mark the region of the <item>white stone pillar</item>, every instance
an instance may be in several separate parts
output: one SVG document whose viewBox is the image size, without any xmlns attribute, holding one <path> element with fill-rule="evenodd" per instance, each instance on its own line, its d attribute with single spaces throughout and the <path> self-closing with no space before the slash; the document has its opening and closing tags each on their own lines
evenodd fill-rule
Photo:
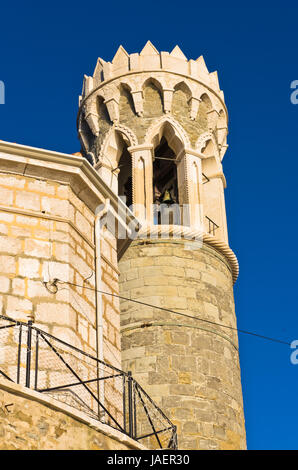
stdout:
<svg viewBox="0 0 298 470">
<path fill-rule="evenodd" d="M 202 185 L 202 173 L 201 154 L 193 149 L 185 149 L 186 171 L 186 180 L 185 182 L 187 187 L 189 208 L 190 216 L 190 226 L 195 229 L 199 230 L 203 230 L 203 208 Z"/>
<path fill-rule="evenodd" d="M 153 180 L 152 155 L 153 145 L 149 145 L 140 145 L 128 148 L 128 150 L 132 156 L 132 174 L 133 196 L 134 213 L 141 223 L 145 221 L 150 224 L 153 223 L 153 215 L 152 211 L 153 201 L 153 189 L 152 185 Z"/>
</svg>

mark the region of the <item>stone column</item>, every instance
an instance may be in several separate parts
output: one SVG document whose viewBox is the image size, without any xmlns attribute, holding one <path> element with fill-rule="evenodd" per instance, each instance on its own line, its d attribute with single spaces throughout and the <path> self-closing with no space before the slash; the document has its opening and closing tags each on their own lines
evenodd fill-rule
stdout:
<svg viewBox="0 0 298 470">
<path fill-rule="evenodd" d="M 185 182 L 187 186 L 189 207 L 190 221 L 190 225 L 191 227 L 200 231 L 203 230 L 203 206 L 202 183 L 202 175 L 201 154 L 191 149 L 186 149 L 186 153 L 185 157 L 186 163 L 186 180 Z"/>
<path fill-rule="evenodd" d="M 152 153 L 153 145 L 138 145 L 140 146 L 130 147 L 128 149 L 132 156 L 132 173 L 133 195 L 134 214 L 142 222 L 148 221 L 153 221 L 152 207 L 153 203 L 152 171 Z"/>
</svg>

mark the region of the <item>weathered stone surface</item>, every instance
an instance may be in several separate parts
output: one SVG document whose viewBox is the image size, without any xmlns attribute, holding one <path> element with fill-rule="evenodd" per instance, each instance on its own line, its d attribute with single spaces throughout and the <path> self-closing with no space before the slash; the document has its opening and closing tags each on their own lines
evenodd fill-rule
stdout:
<svg viewBox="0 0 298 470">
<path fill-rule="evenodd" d="M 68 184 L 59 183 L 51 172 L 47 181 L 38 177 L 38 171 L 43 172 L 44 165 L 39 165 L 36 176 L 12 175 L 0 174 L 0 293 L 0 314 L 24 321 L 32 320 L 36 326 L 55 336 L 72 344 L 95 356 L 98 349 L 97 321 L 96 310 L 95 278 L 94 213 L 76 193 L 80 193 L 79 186 L 75 189 Z M 119 303 L 110 296 L 102 296 L 103 308 L 103 339 L 105 343 L 103 359 L 116 366 L 120 366 L 120 330 Z M 102 288 L 109 293 L 118 293 L 118 274 L 115 235 L 103 228 L 101 241 L 102 265 Z M 2 335 L 0 368 L 15 377 L 17 342 L 11 344 L 9 336 Z M 55 373 L 53 363 L 41 360 L 39 364 L 39 377 L 55 383 Z M 44 284 L 44 279 L 51 280 L 55 278 L 78 285 L 59 284 L 57 293 L 51 293 Z M 114 385 L 110 382 L 106 389 L 111 397 L 114 392 Z M 52 164 L 54 172 L 57 165 Z"/>
<path fill-rule="evenodd" d="M 0 450 L 121 450 L 144 449 L 144 447 L 121 433 L 110 428 L 63 404 L 25 388 L 0 379 Z"/>
<path fill-rule="evenodd" d="M 245 448 L 245 433 L 237 341 L 235 332 L 208 323 L 147 307 L 138 308 L 132 303 L 127 302 L 123 305 L 125 313 L 122 317 L 122 334 L 123 368 L 134 371 L 134 375 L 177 427 L 179 446 L 186 449 L 198 449 Z M 188 251 L 184 250 L 184 242 L 150 240 L 146 242 L 134 242 L 120 261 L 120 270 L 126 277 L 122 276 L 120 282 L 120 292 L 127 297 L 143 300 L 145 295 L 151 304 L 187 313 L 199 319 L 236 326 L 231 275 L 224 259 L 216 252 L 209 247 L 204 247 L 200 250 Z M 144 356 L 150 358 L 150 363 L 139 363 L 134 351 L 141 351 Z M 138 283 L 137 288 L 129 280 L 131 270 Z M 177 303 L 175 295 L 176 289 L 184 303 Z M 150 283 L 151 293 L 146 291 Z M 147 327 L 140 327 L 145 323 Z"/>
</svg>

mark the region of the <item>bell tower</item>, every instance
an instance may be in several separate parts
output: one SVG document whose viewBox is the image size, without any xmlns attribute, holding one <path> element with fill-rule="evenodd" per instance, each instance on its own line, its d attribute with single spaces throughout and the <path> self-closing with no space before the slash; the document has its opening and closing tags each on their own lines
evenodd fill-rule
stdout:
<svg viewBox="0 0 298 470">
<path fill-rule="evenodd" d="M 143 306 L 127 300 L 121 302 L 121 319 L 123 368 L 130 370 L 177 427 L 179 449 L 244 449 L 246 445 L 233 286 L 238 274 L 237 258 L 229 246 L 224 196 L 225 180 L 221 163 L 227 148 L 227 110 L 216 72 L 209 73 L 202 56 L 195 60 L 188 60 L 177 45 L 171 52 L 159 52 L 148 42 L 140 53 L 128 54 L 121 45 L 111 63 L 99 58 L 92 78 L 85 76 L 78 118 L 79 135 L 83 153 L 115 193 L 123 197 L 142 225 L 137 236 L 125 253 L 119 248 L 120 292 L 122 296 L 148 304 Z"/>
</svg>

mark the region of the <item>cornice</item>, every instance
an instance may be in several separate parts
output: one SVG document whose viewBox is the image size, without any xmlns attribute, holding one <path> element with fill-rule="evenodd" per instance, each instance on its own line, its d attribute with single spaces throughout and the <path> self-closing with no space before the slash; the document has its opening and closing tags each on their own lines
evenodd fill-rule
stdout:
<svg viewBox="0 0 298 470">
<path fill-rule="evenodd" d="M 239 264 L 236 256 L 228 244 L 205 232 L 184 226 L 172 225 L 147 225 L 146 227 L 142 227 L 138 233 L 138 237 L 135 239 L 135 243 L 143 239 L 150 241 L 150 236 L 155 241 L 162 241 L 166 239 L 173 239 L 177 238 L 183 241 L 189 241 L 193 243 L 198 243 L 198 250 L 205 244 L 209 245 L 221 254 L 226 260 L 231 271 L 234 284 L 239 276 Z"/>
<path fill-rule="evenodd" d="M 125 226 L 131 223 L 137 226 L 139 223 L 132 213 L 123 202 L 111 189 L 104 181 L 88 161 L 82 157 L 23 145 L 4 141 L 0 141 L 0 170 L 7 173 L 55 181 L 66 184 L 69 184 L 79 198 L 94 212 L 98 205 L 103 204 L 109 198 L 111 205 Z M 120 240 L 122 254 L 132 241 L 128 238 L 125 240 Z"/>
<path fill-rule="evenodd" d="M 81 100 L 77 116 L 77 130 L 79 127 L 79 120 L 82 109 L 88 99 L 92 96 L 98 91 L 106 85 L 110 83 L 123 77 L 134 75 L 139 75 L 144 73 L 148 74 L 149 73 L 156 73 L 160 74 L 163 73 L 167 73 L 188 79 L 193 81 L 204 87 L 214 95 L 221 103 L 225 111 L 227 119 L 228 124 L 228 113 L 227 108 L 224 101 L 220 95 L 220 93 L 218 93 L 204 82 L 190 75 L 172 71 L 167 69 L 151 69 L 153 70 L 128 71 L 114 76 L 103 81 Z"/>
</svg>

